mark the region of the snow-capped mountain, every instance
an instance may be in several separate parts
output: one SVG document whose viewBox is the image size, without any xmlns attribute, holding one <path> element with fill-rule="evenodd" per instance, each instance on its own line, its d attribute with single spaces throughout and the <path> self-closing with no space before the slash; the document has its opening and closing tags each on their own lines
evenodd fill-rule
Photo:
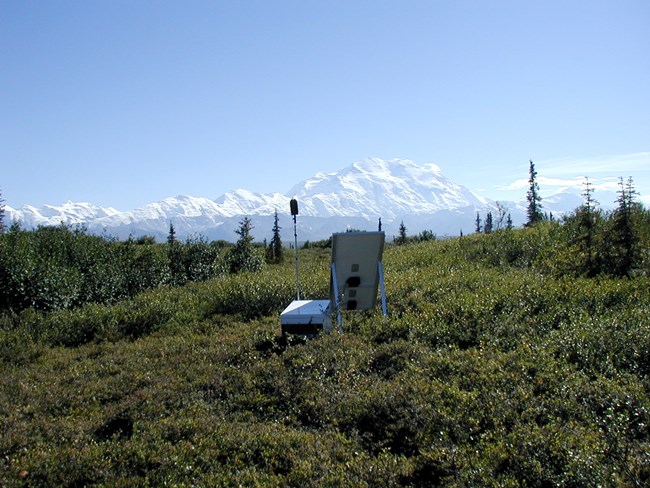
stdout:
<svg viewBox="0 0 650 488">
<path fill-rule="evenodd" d="M 243 189 L 239 189 L 226 193 L 215 200 L 224 216 L 233 217 L 243 215 L 273 215 L 276 209 L 284 209 L 288 208 L 290 198 L 284 195 L 278 193 L 268 194 L 262 194 L 253 192 Z"/>
<path fill-rule="evenodd" d="M 179 238 L 200 234 L 211 239 L 237 240 L 235 232 L 243 215 L 251 217 L 254 226 L 253 235 L 257 240 L 270 239 L 275 210 L 279 215 L 283 239 L 290 240 L 293 236 L 292 222 L 289 213 L 289 201 L 294 196 L 299 202 L 300 212 L 298 220 L 300 240 L 318 240 L 348 228 L 377 230 L 379 217 L 388 236 L 395 235 L 402 220 L 411 235 L 428 229 L 440 236 L 474 232 L 476 211 L 484 215 L 489 211 L 496 211 L 496 203 L 479 197 L 466 188 L 447 179 L 435 164 L 418 165 L 411 161 L 398 159 L 388 161 L 377 158 L 369 158 L 354 163 L 334 173 L 320 173 L 295 185 L 286 193 L 261 194 L 242 189 L 228 192 L 216 199 L 187 196 L 170 197 L 137 209 L 122 212 L 111 208 L 101 208 L 88 203 L 67 202 L 61 206 L 46 205 L 40 208 L 25 206 L 19 209 L 5 208 L 7 221 L 19 220 L 27 229 L 38 225 L 83 224 L 93 233 L 110 235 L 123 239 L 129 236 L 151 235 L 162 241 L 167 235 L 172 222 Z M 524 222 L 525 205 L 505 202 L 516 226 Z M 562 213 L 559 207 L 565 204 L 558 201 L 551 210 L 557 215 Z M 573 205 L 564 210 L 572 210 L 577 206 L 571 195 L 566 195 Z"/>
<path fill-rule="evenodd" d="M 320 173 L 309 179 L 297 184 L 288 192 L 303 203 L 304 214 L 314 216 L 354 216 L 374 219 L 381 217 L 389 221 L 405 215 L 433 214 L 442 210 L 453 210 L 469 206 L 483 207 L 487 202 L 475 195 L 467 189 L 448 180 L 436 165 L 419 166 L 409 160 L 396 160 L 386 161 L 376 158 L 369 158 L 353 164 L 336 173 Z"/>
<path fill-rule="evenodd" d="M 62 224 L 69 225 L 75 225 L 84 224 L 99 218 L 117 215 L 121 212 L 113 208 L 104 208 L 85 202 L 77 203 L 69 201 L 59 206 L 49 205 L 44 205 L 39 208 L 28 205 L 23 206 L 19 210 L 15 210 L 8 206 L 5 208 L 8 221 L 20 221 L 22 226 L 26 228 L 32 228 L 40 226 L 54 226 Z"/>
</svg>

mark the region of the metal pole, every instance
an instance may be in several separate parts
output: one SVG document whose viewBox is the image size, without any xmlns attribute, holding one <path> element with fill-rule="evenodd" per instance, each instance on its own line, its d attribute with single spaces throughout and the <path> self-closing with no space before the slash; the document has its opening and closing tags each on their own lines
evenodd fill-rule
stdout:
<svg viewBox="0 0 650 488">
<path fill-rule="evenodd" d="M 381 303 L 383 315 L 387 316 L 386 292 L 385 290 L 384 275 L 382 262 L 378 260 L 378 266 L 379 280 L 381 295 Z"/>
<path fill-rule="evenodd" d="M 333 292 L 334 300 L 333 306 L 335 307 L 336 312 L 336 316 L 338 327 L 339 333 L 342 333 L 342 316 L 340 308 L 340 298 L 337 280 L 336 263 L 332 261 L 331 266 L 331 284 Z"/>
<path fill-rule="evenodd" d="M 297 230 L 297 221 L 295 213 L 293 216 L 294 230 L 294 234 L 295 256 L 296 280 L 297 290 L 297 300 L 300 300 L 300 291 L 299 268 L 299 255 L 298 251 Z"/>
</svg>

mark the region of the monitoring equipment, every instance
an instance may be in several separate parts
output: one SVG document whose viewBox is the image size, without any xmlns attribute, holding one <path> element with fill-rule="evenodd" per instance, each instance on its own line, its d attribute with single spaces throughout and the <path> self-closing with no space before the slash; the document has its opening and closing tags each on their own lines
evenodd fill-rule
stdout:
<svg viewBox="0 0 650 488">
<path fill-rule="evenodd" d="M 330 278 L 330 301 L 332 305 L 332 310 L 336 313 L 339 330 L 342 326 L 341 310 L 370 310 L 376 307 L 378 287 L 381 292 L 381 302 L 383 315 L 387 315 L 387 311 L 382 258 L 385 239 L 385 232 L 349 232 L 333 234 L 332 239 L 331 271 Z"/>
<path fill-rule="evenodd" d="M 281 314 L 282 333 L 289 333 L 307 335 L 314 335 L 322 331 L 331 332 L 334 315 L 340 332 L 342 331 L 342 310 L 371 310 L 376 306 L 378 290 L 380 290 L 382 311 L 387 316 L 386 297 L 382 262 L 381 262 L 385 240 L 385 232 L 355 232 L 333 233 L 332 238 L 332 250 L 330 268 L 330 298 L 322 300 L 300 300 L 300 288 L 296 220 L 298 209 L 297 201 L 293 198 L 289 204 L 294 223 L 294 236 L 295 240 L 297 297 Z"/>
<path fill-rule="evenodd" d="M 332 328 L 332 323 L 329 300 L 294 300 L 281 314 L 281 321 L 282 333 L 298 334 L 311 336 L 317 334 L 322 331 L 330 332 Z"/>
</svg>

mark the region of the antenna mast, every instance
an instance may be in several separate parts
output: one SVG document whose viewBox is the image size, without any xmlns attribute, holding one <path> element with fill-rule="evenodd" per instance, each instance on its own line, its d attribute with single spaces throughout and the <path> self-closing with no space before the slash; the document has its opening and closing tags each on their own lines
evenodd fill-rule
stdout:
<svg viewBox="0 0 650 488">
<path fill-rule="evenodd" d="M 299 257 L 297 235 L 297 221 L 296 217 L 298 214 L 298 201 L 294 198 L 290 200 L 290 208 L 291 214 L 293 218 L 294 230 L 295 261 L 296 274 L 297 296 L 297 300 L 300 300 L 300 291 L 299 268 Z"/>
</svg>

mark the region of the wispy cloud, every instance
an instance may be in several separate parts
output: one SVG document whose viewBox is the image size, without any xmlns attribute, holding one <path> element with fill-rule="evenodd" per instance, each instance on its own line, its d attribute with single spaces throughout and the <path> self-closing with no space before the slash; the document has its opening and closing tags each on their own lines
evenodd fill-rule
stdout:
<svg viewBox="0 0 650 488">
<path fill-rule="evenodd" d="M 607 155 L 576 159 L 566 158 L 536 162 L 536 167 L 538 171 L 543 170 L 545 173 L 559 176 L 581 174 L 586 176 L 605 173 L 612 174 L 618 174 L 624 177 L 631 172 L 650 172 L 650 152 L 641 152 L 637 153 L 618 155 Z"/>
<path fill-rule="evenodd" d="M 571 179 L 563 178 L 548 178 L 545 176 L 537 176 L 537 182 L 540 186 L 569 187 L 582 186 L 585 180 L 583 177 L 569 178 Z M 512 182 L 510 184 L 497 187 L 498 190 L 520 190 L 523 188 L 528 188 L 529 183 L 527 178 L 522 178 Z"/>
<path fill-rule="evenodd" d="M 591 186 L 594 190 L 609 191 L 617 191 L 619 187 L 620 176 L 625 179 L 629 176 L 633 176 L 635 183 L 641 182 L 643 187 L 647 187 L 650 176 L 650 152 L 640 152 L 631 154 L 601 156 L 575 159 L 567 158 L 535 162 L 538 175 L 537 181 L 542 191 L 551 193 L 570 188 L 584 188 L 587 177 Z M 528 188 L 529 184 L 528 178 L 520 178 L 504 185 L 499 185 L 494 188 L 501 192 L 518 191 Z M 646 195 L 647 189 L 642 187 L 641 201 L 648 201 L 650 196 Z"/>
</svg>

